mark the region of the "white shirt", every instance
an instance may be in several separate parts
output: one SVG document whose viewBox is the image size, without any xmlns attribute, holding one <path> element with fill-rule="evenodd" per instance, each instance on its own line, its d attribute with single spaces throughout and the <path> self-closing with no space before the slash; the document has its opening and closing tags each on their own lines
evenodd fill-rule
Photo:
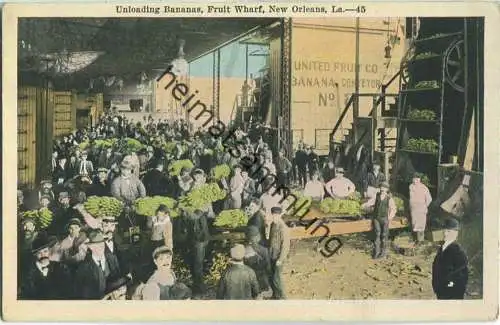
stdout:
<svg viewBox="0 0 500 325">
<path fill-rule="evenodd" d="M 114 244 L 112 239 L 108 240 L 107 239 L 106 244 L 107 246 L 112 253 L 114 253 Z"/>
<path fill-rule="evenodd" d="M 332 194 L 337 197 L 340 198 L 345 198 L 347 197 L 355 192 L 355 187 L 354 183 L 347 178 L 340 176 L 341 177 L 336 177 L 329 181 L 326 185 L 327 190 Z"/>
<path fill-rule="evenodd" d="M 106 260 L 104 256 L 103 256 L 100 258 L 96 256 L 92 255 L 92 257 L 97 266 L 99 266 L 104 273 L 105 270 Z"/>
<path fill-rule="evenodd" d="M 313 198 L 323 198 L 324 194 L 324 186 L 322 182 L 318 181 L 308 181 L 306 184 L 304 191 L 304 196 L 307 196 Z"/>
<path fill-rule="evenodd" d="M 47 275 L 49 270 L 48 269 L 48 264 L 47 267 L 43 267 L 39 262 L 36 262 L 36 265 L 37 267 L 43 275 L 45 278 Z"/>
</svg>

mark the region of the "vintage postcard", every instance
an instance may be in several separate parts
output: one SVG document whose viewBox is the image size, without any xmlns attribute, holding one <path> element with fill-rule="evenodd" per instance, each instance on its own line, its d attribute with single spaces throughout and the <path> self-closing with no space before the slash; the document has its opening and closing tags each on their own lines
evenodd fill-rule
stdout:
<svg viewBox="0 0 500 325">
<path fill-rule="evenodd" d="M 100 4 L 7 4 L 2 7 L 3 207 L 2 313 L 5 321 L 166 321 L 197 320 L 268 321 L 273 320 L 316 321 L 439 321 L 494 320 L 498 314 L 498 143 L 499 63 L 497 57 L 500 26 L 499 6 L 489 2 L 361 3 L 116 3 Z"/>
</svg>

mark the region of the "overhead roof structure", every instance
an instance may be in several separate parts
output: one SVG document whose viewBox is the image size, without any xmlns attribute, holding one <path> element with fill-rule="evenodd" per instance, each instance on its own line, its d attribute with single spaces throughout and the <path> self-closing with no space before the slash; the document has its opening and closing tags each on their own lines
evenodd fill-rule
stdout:
<svg viewBox="0 0 500 325">
<path fill-rule="evenodd" d="M 116 76 L 126 80 L 145 72 L 166 68 L 171 60 L 177 57 L 180 40 L 185 40 L 184 53 L 188 61 L 259 26 L 267 26 L 279 20 L 274 18 L 220 18 L 216 19 L 194 18 L 110 18 L 106 19 L 88 18 L 23 18 L 19 20 L 18 37 L 19 43 L 23 42 L 23 47 L 29 46 L 29 51 L 19 51 L 19 70 L 30 71 L 33 57 L 65 50 L 69 52 L 84 51 L 95 51 L 104 53 L 91 64 L 79 71 L 68 76 L 60 77 L 70 81 L 73 86 L 88 84 L 90 79 L 105 76 Z"/>
</svg>

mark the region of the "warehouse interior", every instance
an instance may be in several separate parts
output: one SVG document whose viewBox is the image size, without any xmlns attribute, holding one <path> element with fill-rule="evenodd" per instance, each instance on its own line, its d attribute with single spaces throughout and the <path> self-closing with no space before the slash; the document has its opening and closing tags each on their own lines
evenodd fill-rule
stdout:
<svg viewBox="0 0 500 325">
<path fill-rule="evenodd" d="M 484 143 L 483 133 L 484 89 L 484 21 L 478 18 L 386 18 L 376 22 L 364 22 L 354 18 L 344 22 L 318 22 L 296 21 L 292 18 L 157 19 L 133 18 L 19 18 L 18 51 L 18 188 L 34 189 L 49 173 L 54 140 L 79 129 L 93 126 L 102 115 L 113 111 L 139 122 L 144 116 L 191 121 L 197 129 L 199 122 L 179 106 L 163 89 L 162 75 L 168 67 L 176 66 L 190 88 L 196 89 L 216 119 L 245 128 L 257 120 L 269 129 L 274 147 L 291 159 L 299 143 L 312 145 L 323 160 L 354 161 L 361 152 L 380 164 L 394 191 L 408 198 L 408 184 L 416 171 L 422 173 L 437 205 L 452 206 L 443 215 L 450 215 L 457 203 L 457 190 L 464 185 L 469 189 L 472 219 L 463 221 L 469 230 L 461 234 L 465 246 L 476 253 L 482 251 L 482 194 Z M 345 51 L 347 58 L 308 57 L 306 36 L 311 32 L 342 34 L 352 47 Z M 431 123 L 408 116 L 411 108 L 435 107 L 438 112 Z M 412 139 L 421 139 L 431 133 L 432 148 L 416 148 Z M 299 80 L 313 88 L 315 72 L 325 90 L 303 90 Z M 310 62 L 330 62 L 328 72 L 316 72 Z M 374 72 L 372 62 L 383 61 L 384 72 Z M 241 86 L 248 82 L 252 83 L 253 94 L 249 97 Z M 472 262 L 482 272 L 482 257 Z M 334 72 L 335 62 L 340 62 L 337 69 L 345 69 L 340 76 Z M 331 84 L 328 77 L 331 73 L 336 79 Z M 436 218 L 435 228 L 440 229 L 440 220 Z M 362 168 L 362 163 L 354 165 L 353 169 Z M 415 81 L 437 81 L 419 84 Z M 360 84 L 360 80 L 366 80 L 366 86 Z"/>
</svg>

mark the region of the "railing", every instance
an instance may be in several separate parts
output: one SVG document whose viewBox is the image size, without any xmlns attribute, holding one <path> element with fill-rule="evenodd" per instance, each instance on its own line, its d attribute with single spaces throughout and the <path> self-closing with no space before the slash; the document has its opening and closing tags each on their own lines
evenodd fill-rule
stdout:
<svg viewBox="0 0 500 325">
<path fill-rule="evenodd" d="M 373 97 L 373 107 L 368 116 L 372 116 L 374 112 L 377 113 L 377 108 L 381 103 L 384 110 L 386 106 L 386 97 L 398 97 L 398 94 L 387 94 L 386 91 L 389 86 L 401 75 L 402 71 L 403 70 L 399 70 L 388 82 L 381 86 L 381 93 L 365 93 L 361 94 L 357 93 L 353 93 L 349 98 L 348 102 L 346 103 L 345 107 L 335 125 L 330 135 L 330 142 L 333 143 L 336 134 L 343 121 L 349 110 L 353 104 L 359 104 L 359 97 Z M 366 135 L 366 131 L 360 138 L 361 140 Z"/>
</svg>

